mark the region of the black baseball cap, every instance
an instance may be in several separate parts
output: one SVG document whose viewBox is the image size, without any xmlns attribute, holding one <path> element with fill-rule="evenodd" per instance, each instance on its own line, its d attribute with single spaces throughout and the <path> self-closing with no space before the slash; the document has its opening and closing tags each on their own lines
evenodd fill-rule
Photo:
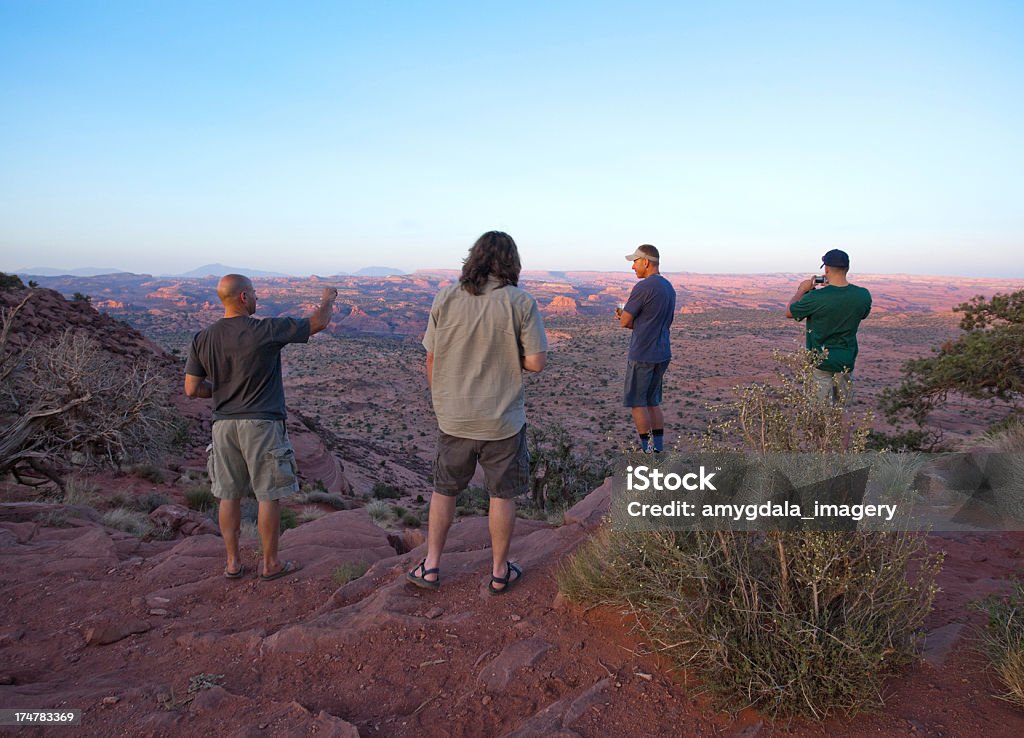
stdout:
<svg viewBox="0 0 1024 738">
<path fill-rule="evenodd" d="M 849 257 L 846 252 L 838 249 L 833 249 L 824 254 L 822 258 L 822 267 L 827 266 L 841 268 L 849 268 Z"/>
</svg>

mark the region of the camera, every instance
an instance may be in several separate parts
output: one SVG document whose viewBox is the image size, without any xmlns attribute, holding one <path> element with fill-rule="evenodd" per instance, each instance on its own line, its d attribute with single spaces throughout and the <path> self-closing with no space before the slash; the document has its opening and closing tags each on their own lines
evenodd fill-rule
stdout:
<svg viewBox="0 0 1024 738">
<path fill-rule="evenodd" d="M 826 284 L 826 279 L 824 275 L 818 275 L 813 278 L 813 285 L 819 285 Z"/>
</svg>

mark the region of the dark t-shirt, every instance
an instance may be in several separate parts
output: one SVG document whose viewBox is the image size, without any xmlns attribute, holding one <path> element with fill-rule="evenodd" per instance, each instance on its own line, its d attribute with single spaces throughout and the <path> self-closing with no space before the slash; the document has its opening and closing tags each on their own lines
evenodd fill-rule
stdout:
<svg viewBox="0 0 1024 738">
<path fill-rule="evenodd" d="M 634 319 L 628 359 L 632 361 L 658 363 L 671 360 L 669 329 L 674 317 L 676 298 L 675 291 L 670 282 L 659 274 L 654 274 L 643 279 L 635 285 L 624 308 Z"/>
<path fill-rule="evenodd" d="M 870 312 L 872 302 L 869 290 L 852 284 L 841 287 L 830 285 L 810 291 L 790 307 L 791 314 L 799 320 L 806 318 L 806 347 L 810 350 L 828 349 L 828 358 L 817 367 L 821 370 L 831 372 L 853 371 L 858 349 L 856 334 L 860 323 Z"/>
<path fill-rule="evenodd" d="M 222 319 L 195 335 L 191 344 L 185 370 L 187 374 L 210 379 L 213 386 L 214 419 L 285 419 L 286 413 L 279 351 L 288 343 L 306 343 L 310 335 L 309 319 L 276 318 L 258 319 L 248 316 Z"/>
</svg>

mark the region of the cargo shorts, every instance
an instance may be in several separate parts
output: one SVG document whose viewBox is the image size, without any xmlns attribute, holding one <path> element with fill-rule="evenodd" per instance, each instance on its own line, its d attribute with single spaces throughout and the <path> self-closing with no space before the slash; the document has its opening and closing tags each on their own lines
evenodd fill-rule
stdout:
<svg viewBox="0 0 1024 738">
<path fill-rule="evenodd" d="M 288 438 L 284 420 L 254 419 L 219 419 L 213 423 L 212 442 L 208 448 L 208 468 L 213 495 L 222 500 L 236 500 L 252 494 L 261 502 L 273 501 L 298 492 L 299 488 L 294 450 Z"/>
<path fill-rule="evenodd" d="M 840 372 L 834 373 L 815 368 L 813 372 L 813 380 L 817 399 L 821 402 L 826 402 L 845 409 L 852 400 L 853 392 L 852 375 L 848 372 Z"/>
<path fill-rule="evenodd" d="M 525 424 L 516 435 L 505 439 L 489 441 L 460 438 L 439 431 L 433 470 L 435 491 L 446 496 L 455 496 L 467 488 L 475 472 L 478 461 L 484 472 L 486 488 L 490 497 L 510 499 L 527 492 L 529 487 L 529 456 L 527 448 L 526 429 Z"/>
</svg>

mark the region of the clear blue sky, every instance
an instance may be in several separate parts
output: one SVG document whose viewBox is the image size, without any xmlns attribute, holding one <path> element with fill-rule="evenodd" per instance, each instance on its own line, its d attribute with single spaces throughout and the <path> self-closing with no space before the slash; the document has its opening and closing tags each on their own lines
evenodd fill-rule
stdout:
<svg viewBox="0 0 1024 738">
<path fill-rule="evenodd" d="M 665 271 L 815 271 L 822 252 L 836 246 L 850 251 L 853 270 L 1024 277 L 1024 2 L 705 3 L 187 2 L 0 1 L 0 268 L 110 266 L 141 272 L 176 272 L 214 261 L 309 275 L 382 264 L 405 269 L 459 266 L 467 248 L 485 229 L 505 229 L 518 241 L 526 269 L 628 269 L 622 256 L 644 241 L 660 246 Z"/>
</svg>

